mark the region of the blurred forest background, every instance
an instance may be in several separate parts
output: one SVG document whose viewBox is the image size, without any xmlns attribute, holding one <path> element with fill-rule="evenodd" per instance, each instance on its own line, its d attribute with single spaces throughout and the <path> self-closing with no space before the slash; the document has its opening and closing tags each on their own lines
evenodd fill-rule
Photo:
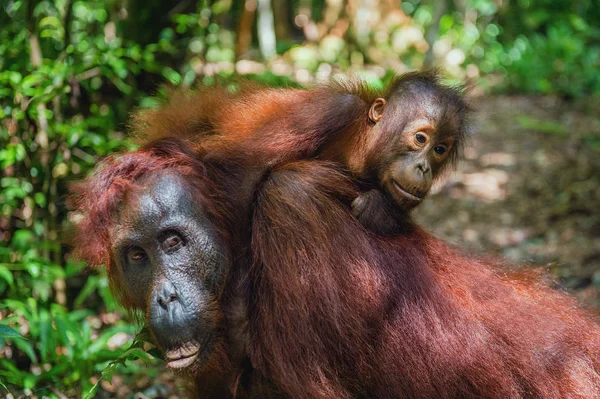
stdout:
<svg viewBox="0 0 600 399">
<path fill-rule="evenodd" d="M 474 251 L 496 254 L 527 264 L 546 266 L 560 286 L 572 290 L 587 306 L 599 307 L 600 271 L 600 5 L 597 0 L 297 0 L 289 1 L 267 0 L 0 0 L 0 311 L 0 397 L 121 397 L 154 398 L 180 395 L 172 375 L 164 371 L 160 361 L 147 353 L 146 335 L 134 337 L 140 328 L 121 314 L 108 290 L 105 276 L 69 259 L 62 232 L 73 217 L 64 206 L 69 183 L 84 178 L 103 155 L 135 147 L 126 136 L 128 115 L 136 108 L 155 107 L 166 85 L 191 86 L 200 81 L 209 84 L 242 75 L 276 86 L 306 86 L 340 73 L 358 73 L 372 85 L 381 87 L 393 73 L 439 65 L 455 81 L 471 80 L 477 113 L 473 140 L 460 167 L 416 213 L 420 222 L 441 237 Z"/>
</svg>

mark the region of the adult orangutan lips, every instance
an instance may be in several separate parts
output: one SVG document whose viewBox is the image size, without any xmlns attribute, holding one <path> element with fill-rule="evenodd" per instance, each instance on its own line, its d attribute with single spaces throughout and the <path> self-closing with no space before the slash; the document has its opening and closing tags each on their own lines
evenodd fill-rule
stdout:
<svg viewBox="0 0 600 399">
<path fill-rule="evenodd" d="M 184 368 L 189 366 L 193 364 L 196 360 L 199 354 L 200 350 L 200 344 L 193 344 L 184 347 L 169 351 L 166 354 L 167 366 L 173 368 Z"/>
</svg>

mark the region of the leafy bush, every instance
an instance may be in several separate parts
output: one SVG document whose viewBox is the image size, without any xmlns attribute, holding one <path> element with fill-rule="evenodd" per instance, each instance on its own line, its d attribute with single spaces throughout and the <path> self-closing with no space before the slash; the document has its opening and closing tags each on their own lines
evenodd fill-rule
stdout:
<svg viewBox="0 0 600 399">
<path fill-rule="evenodd" d="M 83 265 L 66 261 L 60 229 L 67 215 L 63 203 L 68 182 L 84 177 L 100 158 L 112 152 L 133 147 L 119 130 L 136 98 L 140 97 L 138 76 L 165 73 L 167 67 L 156 62 L 157 58 L 171 50 L 169 41 L 160 41 L 154 45 L 143 46 L 109 34 L 109 16 L 102 1 L 82 2 L 44 1 L 32 4 L 21 1 L 9 2 L 0 33 L 0 114 L 2 121 L 0 128 L 0 237 L 8 245 L 0 247 L 0 346 L 0 381 L 5 389 L 12 391 L 17 387 L 21 392 L 55 396 L 47 386 L 58 387 L 70 396 L 78 396 L 90 389 L 103 368 L 123 351 L 123 345 L 106 345 L 110 338 L 124 334 L 132 338 L 137 328 L 113 316 L 116 306 L 108 290 L 105 276 L 82 274 Z"/>
</svg>

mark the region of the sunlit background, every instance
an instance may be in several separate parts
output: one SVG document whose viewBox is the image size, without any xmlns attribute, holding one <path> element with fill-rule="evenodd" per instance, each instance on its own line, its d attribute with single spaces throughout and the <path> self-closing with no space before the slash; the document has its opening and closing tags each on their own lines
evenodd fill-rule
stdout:
<svg viewBox="0 0 600 399">
<path fill-rule="evenodd" d="M 274 86 L 309 86 L 339 74 L 356 73 L 375 87 L 383 87 L 393 74 L 435 66 L 442 68 L 450 82 L 468 82 L 475 110 L 473 139 L 459 167 L 415 213 L 421 224 L 441 237 L 474 253 L 497 255 L 516 263 L 544 267 L 556 277 L 556 285 L 574 293 L 586 306 L 600 307 L 600 4 L 595 0 L 445 0 L 441 1 L 345 0 L 201 0 L 90 0 L 3 0 L 0 15 L 0 330 L 0 397 L 68 398 L 73 397 L 163 398 L 182 395 L 172 375 L 149 353 L 144 334 L 132 343 L 140 328 L 121 313 L 109 293 L 105 276 L 69 259 L 63 236 L 72 217 L 63 204 L 69 183 L 86 176 L 102 156 L 135 147 L 127 137 L 127 117 L 135 109 L 156 106 L 167 85 L 184 86 L 222 82 L 240 75 Z"/>
</svg>

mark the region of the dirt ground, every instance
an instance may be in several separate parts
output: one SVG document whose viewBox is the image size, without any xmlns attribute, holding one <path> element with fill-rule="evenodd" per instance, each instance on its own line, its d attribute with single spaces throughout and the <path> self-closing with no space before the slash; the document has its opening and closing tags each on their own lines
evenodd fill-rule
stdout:
<svg viewBox="0 0 600 399">
<path fill-rule="evenodd" d="M 600 105 L 587 103 L 570 104 L 558 99 L 535 97 L 493 97 L 477 99 L 472 142 L 465 150 L 465 158 L 443 184 L 436 186 L 437 192 L 415 210 L 415 215 L 420 224 L 444 240 L 477 253 L 495 254 L 521 264 L 546 267 L 556 277 L 559 285 L 573 292 L 585 305 L 600 308 Z"/>
</svg>

